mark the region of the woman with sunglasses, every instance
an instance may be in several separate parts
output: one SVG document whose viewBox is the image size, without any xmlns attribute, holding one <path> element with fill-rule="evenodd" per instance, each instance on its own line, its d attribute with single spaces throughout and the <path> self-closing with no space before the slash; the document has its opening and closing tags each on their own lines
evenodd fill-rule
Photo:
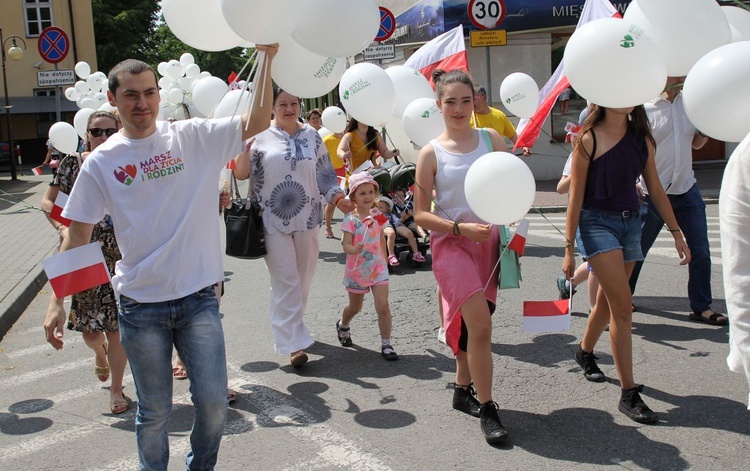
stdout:
<svg viewBox="0 0 750 471">
<path fill-rule="evenodd" d="M 124 350 L 120 342 L 117 305 L 111 284 L 108 283 L 73 295 L 67 325 L 67 329 L 81 332 L 86 345 L 95 352 L 95 361 L 94 372 L 99 381 L 106 382 L 111 377 L 109 410 L 114 414 L 121 414 L 129 409 L 129 400 L 124 396 L 122 383 L 127 360 Z M 74 184 L 82 163 L 88 154 L 118 131 L 120 124 L 119 119 L 112 113 L 105 111 L 95 111 L 89 118 L 85 137 L 87 150 L 79 156 L 74 154 L 68 156 L 61 161 L 58 171 L 45 195 L 43 206 L 45 210 L 50 209 L 59 192 L 69 194 Z M 110 218 L 107 216 L 94 226 L 91 242 L 100 242 L 105 260 L 111 275 L 113 277 L 115 264 L 121 257 Z M 64 346 L 62 336 L 53 334 L 55 326 L 63 324 L 65 317 L 63 299 L 58 299 L 52 292 L 44 325 L 48 342 L 58 350 Z M 50 218 L 50 221 L 59 233 L 61 242 L 67 235 L 67 227 L 59 222 Z"/>
</svg>

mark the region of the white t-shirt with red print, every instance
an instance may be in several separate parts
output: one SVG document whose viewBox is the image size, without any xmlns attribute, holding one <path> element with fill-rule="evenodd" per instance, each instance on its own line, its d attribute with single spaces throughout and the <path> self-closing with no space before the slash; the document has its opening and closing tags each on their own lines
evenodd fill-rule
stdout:
<svg viewBox="0 0 750 471">
<path fill-rule="evenodd" d="M 117 264 L 112 282 L 115 292 L 141 302 L 159 302 L 181 298 L 223 279 L 223 271 L 218 210 L 217 181 L 226 163 L 242 150 L 239 117 L 211 120 L 195 119 L 170 123 L 157 121 L 157 131 L 147 138 L 129 140 L 120 133 L 114 135 L 92 152 L 85 161 L 63 212 L 66 218 L 85 223 L 97 223 L 106 213 L 111 215 L 122 258 Z"/>
</svg>

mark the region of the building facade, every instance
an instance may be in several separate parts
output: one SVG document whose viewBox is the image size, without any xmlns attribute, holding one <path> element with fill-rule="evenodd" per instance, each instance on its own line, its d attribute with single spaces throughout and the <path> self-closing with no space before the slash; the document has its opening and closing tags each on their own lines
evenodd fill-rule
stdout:
<svg viewBox="0 0 750 471">
<path fill-rule="evenodd" d="M 73 70 L 76 62 L 85 61 L 91 65 L 92 70 L 96 70 L 96 55 L 91 2 L 82 0 L 3 0 L 0 21 L 6 52 L 13 42 L 7 39 L 13 35 L 22 38 L 26 45 L 22 58 L 16 62 L 6 57 L 6 72 L 9 100 L 12 107 L 10 114 L 14 142 L 20 145 L 25 167 L 43 160 L 46 152 L 45 146 L 49 127 L 57 121 L 58 107 L 55 94 L 59 96 L 59 111 L 61 119 L 72 124 L 73 117 L 78 108 L 75 103 L 68 101 L 62 94 L 69 85 L 59 87 L 40 85 L 37 72 L 61 70 Z M 38 46 L 40 33 L 49 26 L 60 27 L 69 37 L 69 48 L 67 56 L 56 65 L 42 59 Z M 7 142 L 6 113 L 0 113 L 0 141 Z M 21 41 L 15 43 L 22 48 Z"/>
</svg>

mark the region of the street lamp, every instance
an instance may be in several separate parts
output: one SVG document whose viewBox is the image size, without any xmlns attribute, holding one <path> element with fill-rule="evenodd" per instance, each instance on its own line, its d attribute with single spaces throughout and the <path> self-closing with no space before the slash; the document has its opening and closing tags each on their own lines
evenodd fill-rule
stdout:
<svg viewBox="0 0 750 471">
<path fill-rule="evenodd" d="M 11 105 L 10 107 L 6 70 L 6 44 L 9 40 L 12 41 L 12 46 L 7 51 L 7 57 L 14 61 L 20 60 L 26 47 L 25 41 L 20 36 L 12 35 L 3 40 L 2 31 L 0 27 L 0 44 L 2 51 L 2 73 L 4 85 L 5 103 L 6 119 L 10 157 L 11 180 L 17 180 L 17 157 L 14 143 L 12 135 L 12 128 L 10 114 Z M 16 44 L 19 40 L 23 46 L 23 49 Z"/>
</svg>

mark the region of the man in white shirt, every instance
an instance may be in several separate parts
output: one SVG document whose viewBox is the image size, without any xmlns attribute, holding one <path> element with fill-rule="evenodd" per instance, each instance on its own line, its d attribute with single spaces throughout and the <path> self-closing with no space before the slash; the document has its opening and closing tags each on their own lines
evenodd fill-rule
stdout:
<svg viewBox="0 0 750 471">
<path fill-rule="evenodd" d="M 682 96 L 680 92 L 684 77 L 670 77 L 667 82 L 666 97 L 661 96 L 644 105 L 646 109 L 656 143 L 655 163 L 660 180 L 668 197 L 680 228 L 684 235 L 692 256 L 689 266 L 688 294 L 691 310 L 690 319 L 714 325 L 723 325 L 727 323 L 727 318 L 711 309 L 712 300 L 711 279 L 711 261 L 707 229 L 705 205 L 697 185 L 692 166 L 692 149 L 700 149 L 707 141 L 707 137 L 699 132 L 685 114 Z M 645 258 L 665 223 L 647 195 L 645 201 L 648 206 L 648 212 L 643 218 L 643 227 L 641 239 L 641 247 Z M 637 262 L 630 279 L 630 291 L 634 293 L 643 262 Z"/>
<path fill-rule="evenodd" d="M 106 213 L 111 215 L 123 259 L 117 263 L 112 283 L 118 299 L 121 341 L 130 362 L 138 400 L 138 408 L 135 426 L 140 469 L 167 470 L 169 456 L 167 426 L 172 405 L 172 375 L 171 354 L 173 344 L 188 368 L 195 411 L 186 469 L 214 469 L 226 418 L 227 402 L 227 379 L 224 341 L 213 284 L 223 280 L 223 273 L 219 226 L 216 222 L 217 188 L 220 172 L 231 158 L 241 151 L 243 141 L 268 128 L 271 114 L 270 62 L 279 47 L 275 46 L 256 46 L 267 55 L 265 78 L 250 115 L 213 120 L 195 119 L 170 123 L 156 121 L 159 110 L 159 91 L 156 74 L 148 64 L 134 60 L 123 61 L 110 72 L 108 97 L 111 104 L 117 106 L 124 128 L 91 153 L 85 161 L 64 210 L 65 217 L 72 220 L 61 251 L 88 244 L 93 227 Z M 59 335 L 63 325 L 55 327 Z"/>
</svg>

